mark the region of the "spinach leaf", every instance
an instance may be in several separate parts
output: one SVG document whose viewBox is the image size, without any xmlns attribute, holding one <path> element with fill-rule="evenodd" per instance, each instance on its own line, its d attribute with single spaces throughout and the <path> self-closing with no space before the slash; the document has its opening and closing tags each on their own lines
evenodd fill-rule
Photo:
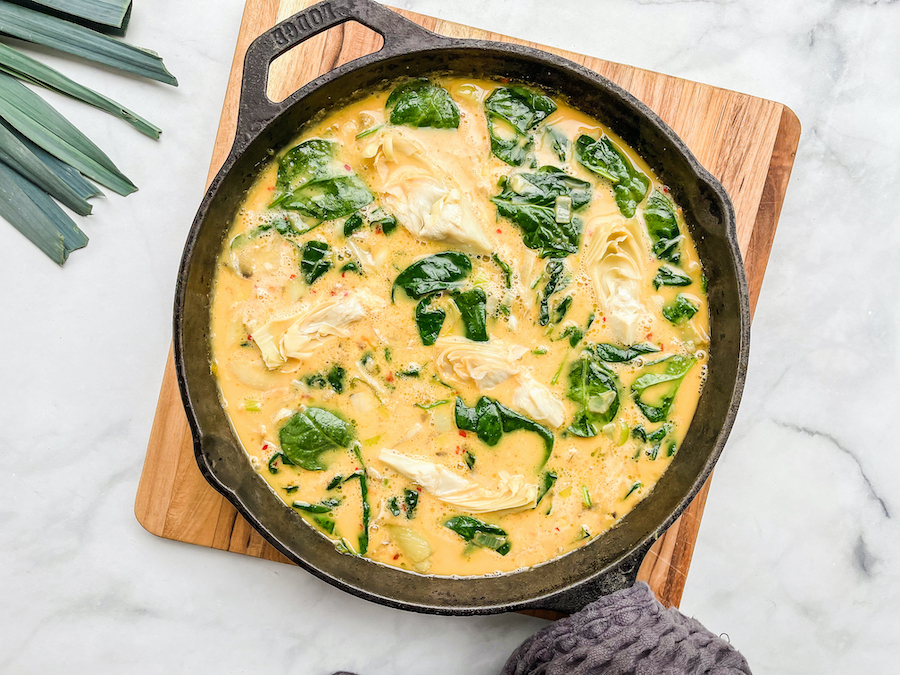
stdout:
<svg viewBox="0 0 900 675">
<path fill-rule="evenodd" d="M 652 444 L 649 450 L 645 451 L 651 460 L 656 460 L 663 441 L 667 435 L 672 429 L 674 425 L 664 424 L 652 432 L 648 434 L 642 425 L 638 425 L 632 432 L 632 436 L 641 440 L 645 443 Z M 634 458 L 635 460 L 641 455 L 640 448 Z"/>
<path fill-rule="evenodd" d="M 294 501 L 292 505 L 293 508 L 311 513 L 326 513 L 330 512 L 340 504 L 340 499 L 324 499 L 317 504 L 313 504 L 303 501 Z"/>
<path fill-rule="evenodd" d="M 694 282 L 691 277 L 681 270 L 664 263 L 659 269 L 653 281 L 654 288 L 658 290 L 662 286 L 687 286 Z"/>
<path fill-rule="evenodd" d="M 467 450 L 463 455 L 464 460 L 467 466 L 470 470 L 474 469 L 476 462 L 476 458 L 471 452 Z"/>
<path fill-rule="evenodd" d="M 556 110 L 556 104 L 548 97 L 524 87 L 497 87 L 485 101 L 485 110 L 493 155 L 514 167 L 522 164 L 533 144 L 533 137 L 527 132 Z"/>
<path fill-rule="evenodd" d="M 558 477 L 554 471 L 546 471 L 543 475 L 541 484 L 537 496 L 536 506 L 540 503 L 543 498 L 555 483 Z"/>
<path fill-rule="evenodd" d="M 407 125 L 413 127 L 458 128 L 460 118 L 459 109 L 446 89 L 432 83 L 428 79 L 420 78 L 401 85 L 394 89 L 386 101 L 386 109 L 390 109 L 390 123 L 397 125 Z"/>
<path fill-rule="evenodd" d="M 387 500 L 388 508 L 392 515 L 397 516 L 401 515 L 401 508 L 399 502 L 399 498 L 396 496 L 394 496 Z"/>
<path fill-rule="evenodd" d="M 298 211 L 319 220 L 329 220 L 347 216 L 373 201 L 374 197 L 359 177 L 355 175 L 349 167 L 335 159 L 337 143 L 320 139 L 311 139 L 291 149 L 280 161 L 277 184 L 281 193 L 270 205 Z"/>
<path fill-rule="evenodd" d="M 430 308 L 431 297 L 426 297 L 421 299 L 415 308 L 415 320 L 423 345 L 428 346 L 434 345 L 440 333 L 444 321 L 446 317 L 446 312 L 440 307 Z"/>
<path fill-rule="evenodd" d="M 330 491 L 336 488 L 341 485 L 344 480 L 343 474 L 336 474 L 327 485 L 326 490 Z"/>
<path fill-rule="evenodd" d="M 545 273 L 547 280 L 543 290 L 540 294 L 539 311 L 539 324 L 543 326 L 548 325 L 550 321 L 549 298 L 556 292 L 566 285 L 565 278 L 566 265 L 563 259 L 555 258 L 549 260 L 545 268 Z"/>
<path fill-rule="evenodd" d="M 307 386 L 313 388 L 322 388 L 329 386 L 338 394 L 343 393 L 346 372 L 344 368 L 338 364 L 334 364 L 326 374 L 318 373 L 305 377 L 304 381 Z"/>
<path fill-rule="evenodd" d="M 417 491 L 408 489 L 404 489 L 404 503 L 406 507 L 406 516 L 408 520 L 414 518 L 415 512 L 418 502 L 419 495 Z"/>
<path fill-rule="evenodd" d="M 294 414 L 280 430 L 279 435 L 282 452 L 291 463 L 311 471 L 325 470 L 328 465 L 322 461 L 321 455 L 330 450 L 349 447 L 355 437 L 352 427 L 348 422 L 329 411 L 318 407 L 310 407 Z"/>
<path fill-rule="evenodd" d="M 348 237 L 364 225 L 363 218 L 358 211 L 346 219 L 343 226 L 343 236 Z"/>
<path fill-rule="evenodd" d="M 614 374 L 588 351 L 583 357 L 572 364 L 569 373 L 569 384 L 567 397 L 582 406 L 567 431 L 581 437 L 593 437 L 597 435 L 601 427 L 613 420 L 619 409 L 619 397 Z"/>
<path fill-rule="evenodd" d="M 513 411 L 495 400 L 482 396 L 473 407 L 467 407 L 459 396 L 456 401 L 455 412 L 455 419 L 458 429 L 475 432 L 480 440 L 490 446 L 496 445 L 503 434 L 519 430 L 531 431 L 539 435 L 544 443 L 545 453 L 540 466 L 544 465 L 550 457 L 554 444 L 554 436 L 552 431 L 538 423 Z"/>
<path fill-rule="evenodd" d="M 410 265 L 400 273 L 394 282 L 392 290 L 392 298 L 394 288 L 399 287 L 405 291 L 408 296 L 414 299 L 418 299 L 436 292 L 447 290 L 458 286 L 458 282 L 469 275 L 472 269 L 471 262 L 468 256 L 462 253 L 450 251 L 447 251 L 429 256 Z"/>
<path fill-rule="evenodd" d="M 278 205 L 284 208 L 298 211 L 319 220 L 330 220 L 349 215 L 373 201 L 374 197 L 360 178 L 355 175 L 349 175 L 320 181 L 310 184 L 290 194 L 280 201 Z"/>
<path fill-rule="evenodd" d="M 546 132 L 551 140 L 553 150 L 560 162 L 566 162 L 568 155 L 569 141 L 565 134 L 554 126 L 546 126 Z"/>
<path fill-rule="evenodd" d="M 477 287 L 464 292 L 454 291 L 451 296 L 460 312 L 466 338 L 473 341 L 486 342 L 489 338 L 486 327 L 486 295 L 483 289 Z"/>
<path fill-rule="evenodd" d="M 354 445 L 354 453 L 360 465 L 361 470 L 355 471 L 348 479 L 355 476 L 359 478 L 361 494 L 362 514 L 362 530 L 358 538 L 359 550 L 359 555 L 364 555 L 368 547 L 368 533 L 370 522 L 370 506 L 368 498 L 367 476 L 359 442 Z"/>
<path fill-rule="evenodd" d="M 656 258 L 676 264 L 680 262 L 681 255 L 678 250 L 682 237 L 680 233 L 674 206 L 666 196 L 658 190 L 654 190 L 649 199 L 644 212 L 644 219 L 652 241 L 652 251 Z"/>
<path fill-rule="evenodd" d="M 603 361 L 613 363 L 622 363 L 630 361 L 644 354 L 659 352 L 660 348 L 650 343 L 639 343 L 628 347 L 622 348 L 606 343 L 593 344 L 589 348 L 596 357 Z"/>
<path fill-rule="evenodd" d="M 581 135 L 576 142 L 576 155 L 579 162 L 589 170 L 612 182 L 615 199 L 621 213 L 628 218 L 633 217 L 638 203 L 643 200 L 649 189 L 650 181 L 647 176 L 634 167 L 623 151 L 605 136 L 596 141 L 587 135 Z"/>
<path fill-rule="evenodd" d="M 311 139 L 291 148 L 282 158 L 279 163 L 276 186 L 279 191 L 285 193 L 290 193 L 306 184 L 340 175 L 347 172 L 341 171 L 334 156 L 337 146 L 335 142 L 319 139 Z"/>
<path fill-rule="evenodd" d="M 384 235 L 389 235 L 395 231 L 398 225 L 397 219 L 393 215 L 387 214 L 371 221 L 373 225 L 379 226 Z"/>
<path fill-rule="evenodd" d="M 577 252 L 582 226 L 580 219 L 571 218 L 565 222 L 558 222 L 555 207 L 559 199 L 569 197 L 572 201 L 571 209 L 576 210 L 586 206 L 591 201 L 591 187 L 589 183 L 573 177 L 555 167 L 544 166 L 535 173 L 514 173 L 505 182 L 501 194 L 492 199 L 500 215 L 506 217 L 523 230 L 523 240 L 527 247 L 540 251 L 542 257 L 556 256 L 561 257 Z"/>
<path fill-rule="evenodd" d="M 699 304 L 695 302 L 688 296 L 680 292 L 673 302 L 665 305 L 662 310 L 662 315 L 670 322 L 677 325 L 682 324 L 691 319 L 699 310 Z"/>
<path fill-rule="evenodd" d="M 324 242 L 314 240 L 310 240 L 305 243 L 302 249 L 302 255 L 300 267 L 307 284 L 311 285 L 331 268 L 332 262 L 328 256 L 331 250 L 328 244 Z"/>
<path fill-rule="evenodd" d="M 333 534 L 335 527 L 335 522 L 333 518 L 323 515 L 317 515 L 312 517 L 312 519 L 316 525 L 329 534 Z"/>
<path fill-rule="evenodd" d="M 573 303 L 573 295 L 568 295 L 560 302 L 554 310 L 553 322 L 558 323 L 562 321 Z"/>
<path fill-rule="evenodd" d="M 631 385 L 632 396 L 636 404 L 648 420 L 652 422 L 661 422 L 668 416 L 680 385 L 684 377 L 697 360 L 695 358 L 675 355 L 649 365 L 642 370 L 640 374 Z M 649 403 L 644 400 L 644 395 L 647 390 L 666 383 L 670 385 L 658 394 L 655 403 Z M 658 372 L 660 364 L 665 364 L 665 368 L 662 372 Z"/>
<path fill-rule="evenodd" d="M 504 275 L 505 287 L 508 289 L 512 287 L 512 276 L 513 274 L 512 269 L 509 264 L 504 261 L 495 253 L 492 254 L 492 259 L 500 268 Z"/>
<path fill-rule="evenodd" d="M 523 231 L 523 242 L 527 247 L 537 251 L 541 257 L 564 257 L 578 252 L 583 225 L 581 219 L 573 217 L 569 223 L 557 223 L 554 208 L 517 202 L 505 201 L 495 196 L 491 201 L 497 206 L 498 214 L 509 219 Z"/>
<path fill-rule="evenodd" d="M 568 338 L 570 346 L 574 348 L 584 337 L 584 331 L 576 326 L 570 325 L 566 327 L 557 340 Z"/>
<path fill-rule="evenodd" d="M 484 522 L 472 516 L 460 515 L 451 518 L 444 522 L 444 526 L 455 532 L 467 542 L 489 548 L 504 556 L 509 552 L 511 545 L 507 538 L 507 532 L 498 526 Z"/>
<path fill-rule="evenodd" d="M 328 373 L 327 378 L 328 381 L 333 390 L 338 394 L 343 393 L 344 387 L 344 383 L 346 372 L 344 368 L 338 364 L 334 364 Z"/>
<path fill-rule="evenodd" d="M 484 103 L 487 115 L 502 118 L 517 130 L 520 134 L 524 134 L 556 110 L 557 106 L 550 98 L 533 90 L 520 86 L 499 87 L 494 90 Z"/>
<path fill-rule="evenodd" d="M 273 230 L 283 236 L 296 236 L 304 233 L 299 231 L 285 215 L 278 215 L 267 222 L 260 225 L 252 230 L 249 234 L 249 238 L 254 238 L 262 234 Z"/>
</svg>

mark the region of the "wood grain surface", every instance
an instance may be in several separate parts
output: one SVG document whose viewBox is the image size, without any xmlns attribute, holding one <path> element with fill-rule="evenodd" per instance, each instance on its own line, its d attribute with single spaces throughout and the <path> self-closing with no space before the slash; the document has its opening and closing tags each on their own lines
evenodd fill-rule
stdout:
<svg viewBox="0 0 900 675">
<path fill-rule="evenodd" d="M 755 308 L 800 135 L 800 124 L 793 112 L 780 103 L 517 39 L 404 11 L 399 13 L 433 31 L 448 36 L 507 41 L 547 50 L 592 69 L 627 89 L 659 114 L 683 139 L 702 164 L 721 181 L 731 196 L 736 211 L 738 236 L 750 286 L 751 308 Z M 231 505 L 205 482 L 195 463 L 190 434 L 175 377 L 173 356 L 170 350 L 135 504 L 136 519 L 150 532 L 162 537 L 282 562 L 290 562 L 253 530 Z M 382 37 L 353 21 L 325 32 L 278 58 L 270 69 L 269 97 L 280 101 L 305 83 L 339 65 L 381 48 Z M 679 606 L 709 489 L 709 480 L 686 511 L 653 547 L 640 568 L 639 578 L 648 582 L 658 598 L 667 606 Z M 247 0 L 213 153 L 208 181 L 215 175 L 230 150 L 234 136 L 244 54 L 250 42 L 269 27 L 313 3 L 308 0 Z M 558 618 L 554 613 L 528 612 L 548 618 Z"/>
</svg>

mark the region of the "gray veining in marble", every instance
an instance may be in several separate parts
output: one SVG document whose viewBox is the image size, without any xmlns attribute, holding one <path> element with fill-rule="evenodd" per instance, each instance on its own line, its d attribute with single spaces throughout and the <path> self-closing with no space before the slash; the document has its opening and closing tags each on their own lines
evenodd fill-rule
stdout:
<svg viewBox="0 0 900 675">
<path fill-rule="evenodd" d="M 142 189 L 135 196 L 99 200 L 85 229 L 93 241 L 60 271 L 11 228 L 0 222 L 0 321 L 4 342 L 0 358 L 0 673 L 86 672 L 255 672 L 328 673 L 341 668 L 367 673 L 491 673 L 543 621 L 518 615 L 477 618 L 440 618 L 402 613 L 358 600 L 290 567 L 157 539 L 143 531 L 132 515 L 133 502 L 169 341 L 173 284 L 185 232 L 201 196 L 242 10 L 240 0 L 136 0 L 128 40 L 160 51 L 182 84 L 177 90 L 48 55 L 47 61 L 145 115 L 165 129 L 157 144 L 118 121 L 55 95 L 51 99 L 98 142 Z M 598 2 L 404 0 L 412 10 L 782 101 L 799 114 L 804 132 L 755 320 L 750 371 L 739 420 L 715 476 L 681 608 L 717 632 L 726 633 L 759 673 L 894 673 L 900 633 L 900 453 L 898 427 L 900 218 L 895 193 L 900 182 L 900 2 L 782 0 Z"/>
</svg>

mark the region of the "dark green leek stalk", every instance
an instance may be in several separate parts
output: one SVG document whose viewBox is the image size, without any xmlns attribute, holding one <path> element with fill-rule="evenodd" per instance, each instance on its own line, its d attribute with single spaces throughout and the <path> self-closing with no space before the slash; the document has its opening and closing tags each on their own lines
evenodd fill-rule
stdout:
<svg viewBox="0 0 900 675">
<path fill-rule="evenodd" d="M 151 79 L 177 86 L 177 80 L 165 67 L 161 59 L 155 52 L 128 44 L 79 25 L 30 9 L 0 0 L 0 33 L 45 46 Z"/>
<path fill-rule="evenodd" d="M 30 0 L 31 4 L 40 6 L 52 10 L 69 15 L 76 19 L 80 19 L 89 23 L 112 28 L 123 28 L 133 0 Z"/>
<path fill-rule="evenodd" d="M 158 127 L 113 100 L 77 83 L 54 69 L 41 63 L 6 45 L 0 43 L 0 70 L 12 76 L 74 98 L 120 118 L 141 132 L 158 140 L 161 131 Z"/>
<path fill-rule="evenodd" d="M 0 116 L 13 127 L 36 144 L 82 173 L 122 195 L 136 191 L 136 187 L 112 162 L 99 148 L 51 106 L 29 89 L 8 75 L 0 73 Z"/>
<path fill-rule="evenodd" d="M 87 244 L 88 238 L 47 194 L 0 161 L 0 215 L 9 222 L 54 261 L 61 265 L 65 262 L 70 252 L 83 247 Z"/>
</svg>

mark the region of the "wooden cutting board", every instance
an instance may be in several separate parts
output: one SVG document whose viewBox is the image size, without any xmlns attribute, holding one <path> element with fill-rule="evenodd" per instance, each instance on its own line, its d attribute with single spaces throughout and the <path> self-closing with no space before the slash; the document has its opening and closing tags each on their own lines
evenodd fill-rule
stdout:
<svg viewBox="0 0 900 675">
<path fill-rule="evenodd" d="M 592 69 L 627 89 L 654 110 L 680 135 L 702 164 L 720 180 L 731 196 L 737 216 L 738 237 L 750 286 L 751 308 L 755 308 L 800 135 L 800 123 L 792 111 L 780 103 L 516 39 L 406 11 L 400 13 L 430 30 L 448 36 L 513 42 L 550 51 Z M 194 458 L 190 433 L 176 382 L 173 357 L 170 351 L 135 505 L 136 518 L 149 532 L 162 537 L 282 562 L 290 562 L 263 539 L 201 476 Z M 271 65 L 269 98 L 280 101 L 310 80 L 344 63 L 379 49 L 383 41 L 377 34 L 355 22 L 332 29 L 285 54 Z M 709 487 L 708 481 L 689 507 L 653 547 L 640 568 L 639 578 L 647 581 L 661 602 L 668 606 L 679 606 Z M 309 0 L 247 0 L 215 145 L 208 180 L 215 175 L 231 148 L 235 128 L 244 54 L 251 40 L 275 24 L 313 3 Z M 532 612 L 553 619 L 554 613 Z"/>
</svg>

